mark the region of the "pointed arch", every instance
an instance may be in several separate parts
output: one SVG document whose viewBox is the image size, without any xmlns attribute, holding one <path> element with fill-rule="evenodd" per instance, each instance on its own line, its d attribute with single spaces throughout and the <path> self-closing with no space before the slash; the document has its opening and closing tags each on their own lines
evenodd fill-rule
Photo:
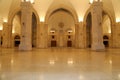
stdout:
<svg viewBox="0 0 120 80">
<path fill-rule="evenodd" d="M 10 13 L 8 17 L 8 24 L 11 25 L 12 25 L 13 20 L 15 15 L 20 11 L 21 11 L 21 7 L 17 8 Z M 32 11 L 35 15 L 37 20 L 37 24 L 39 24 L 39 15 L 38 15 L 36 10 L 34 9 L 32 9 Z"/>
<path fill-rule="evenodd" d="M 50 16 L 56 11 L 60 9 L 62 9 L 68 12 L 73 16 L 75 23 L 79 22 L 78 21 L 78 17 L 77 14 L 75 10 L 65 5 L 59 5 L 53 8 L 48 10 L 46 15 L 45 18 L 45 22 L 47 23 L 49 19 Z"/>
</svg>

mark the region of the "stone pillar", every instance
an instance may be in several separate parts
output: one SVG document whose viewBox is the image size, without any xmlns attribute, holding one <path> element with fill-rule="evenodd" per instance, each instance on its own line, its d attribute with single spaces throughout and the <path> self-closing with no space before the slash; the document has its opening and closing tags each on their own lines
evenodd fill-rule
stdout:
<svg viewBox="0 0 120 80">
<path fill-rule="evenodd" d="M 116 41 L 115 42 L 116 38 L 115 40 L 116 35 L 117 30 L 116 32 L 117 29 L 116 28 L 116 24 L 114 24 L 116 23 L 112 24 L 111 29 L 112 31 L 110 41 L 110 47 L 113 47 L 114 49 Z"/>
<path fill-rule="evenodd" d="M 92 50 L 104 50 L 105 48 L 103 44 L 103 39 L 102 28 L 102 24 L 101 26 L 102 22 L 102 3 L 100 2 L 93 2 L 91 10 L 92 18 L 92 48 L 91 46 Z"/>
<path fill-rule="evenodd" d="M 45 47 L 46 49 L 48 46 L 48 24 L 45 23 L 44 31 L 44 35 Z"/>
<path fill-rule="evenodd" d="M 116 48 L 120 48 L 120 22 L 116 23 L 116 25 L 114 26 L 115 30 L 114 28 L 113 39 L 113 47 Z"/>
<path fill-rule="evenodd" d="M 8 33 L 8 25 L 5 21 L 3 24 L 3 30 L 2 34 L 3 36 L 3 40 L 2 47 L 7 48 L 7 44 L 8 42 L 7 41 L 8 35 L 7 31 Z"/>
<path fill-rule="evenodd" d="M 19 50 L 32 50 L 32 6 L 30 2 L 22 2 L 21 5 L 22 10 L 21 8 L 22 15 L 21 18 L 21 42 L 19 48 Z"/>
<path fill-rule="evenodd" d="M 75 24 L 75 47 L 78 48 L 79 48 L 79 24 L 77 24 L 79 23 Z"/>
<path fill-rule="evenodd" d="M 12 33 L 12 29 L 10 25 L 7 24 L 9 23 L 4 22 L 3 25 L 3 33 L 2 31 L 3 37 L 3 42 L 2 47 L 6 48 L 10 48 L 11 46 L 11 41 Z"/>
<path fill-rule="evenodd" d="M 39 48 L 40 42 L 40 24 L 38 22 L 37 26 L 37 30 L 36 43 L 36 47 Z"/>
<path fill-rule="evenodd" d="M 8 31 L 8 35 L 9 33 L 8 38 L 9 36 L 8 41 L 8 48 L 12 48 L 12 25 L 10 24 L 8 24 L 8 29 L 9 27 Z"/>
<path fill-rule="evenodd" d="M 38 29 L 40 29 L 36 31 L 39 31 L 36 33 L 40 34 L 38 36 L 38 43 L 37 41 L 38 45 L 37 47 L 40 48 L 47 48 L 48 46 L 47 42 L 48 40 L 48 25 L 43 22 L 40 22 L 40 25 Z"/>
<path fill-rule="evenodd" d="M 78 22 L 80 23 L 76 24 L 75 29 L 75 47 L 78 48 L 85 48 L 85 44 L 84 35 L 84 29 L 83 22 Z"/>
<path fill-rule="evenodd" d="M 85 42 L 86 40 L 84 35 L 85 33 L 84 34 L 85 30 L 83 24 L 83 22 L 80 22 L 79 25 L 79 48 L 85 48 Z"/>
</svg>

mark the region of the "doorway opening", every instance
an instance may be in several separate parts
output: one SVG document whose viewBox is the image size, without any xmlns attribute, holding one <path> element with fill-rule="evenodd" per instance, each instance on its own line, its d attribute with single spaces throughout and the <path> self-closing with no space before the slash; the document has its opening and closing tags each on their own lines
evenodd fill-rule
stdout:
<svg viewBox="0 0 120 80">
<path fill-rule="evenodd" d="M 57 43 L 56 40 L 52 40 L 51 43 L 51 47 L 57 47 Z"/>
<path fill-rule="evenodd" d="M 102 13 L 102 17 L 103 21 L 102 19 L 103 23 L 102 21 L 103 34 L 103 43 L 105 47 L 110 47 L 111 42 L 110 44 L 111 31 L 111 20 L 108 14 L 104 11 Z"/>
<path fill-rule="evenodd" d="M 20 42 L 21 28 L 21 11 L 20 11 L 16 13 L 13 19 L 13 23 L 12 21 L 13 24 L 12 29 L 13 43 L 12 45 L 15 47 L 19 47 Z"/>
<path fill-rule="evenodd" d="M 17 34 L 14 38 L 14 45 L 15 47 L 19 47 L 20 43 L 20 36 L 18 35 Z"/>
<path fill-rule="evenodd" d="M 32 13 L 32 47 L 36 47 L 36 43 L 37 35 L 37 19 L 34 13 Z"/>
<path fill-rule="evenodd" d="M 72 47 L 72 41 L 69 41 L 68 39 L 67 43 L 67 47 Z"/>
<path fill-rule="evenodd" d="M 103 38 L 103 44 L 106 46 L 104 47 L 109 47 L 109 37 L 106 35 L 104 35 Z"/>
<path fill-rule="evenodd" d="M 0 43 L 2 46 L 3 41 L 3 37 L 1 35 Z"/>
<path fill-rule="evenodd" d="M 87 42 L 86 40 L 87 48 L 91 48 L 91 46 L 92 40 L 90 39 L 92 39 L 91 36 L 92 23 L 92 16 L 90 12 L 87 16 L 86 23 L 86 38 Z"/>
</svg>

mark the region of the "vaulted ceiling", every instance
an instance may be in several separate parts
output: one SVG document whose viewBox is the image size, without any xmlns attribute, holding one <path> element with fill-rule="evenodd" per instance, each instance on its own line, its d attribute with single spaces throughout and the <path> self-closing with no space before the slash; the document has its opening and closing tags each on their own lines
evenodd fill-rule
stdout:
<svg viewBox="0 0 120 80">
<path fill-rule="evenodd" d="M 92 0 L 34 0 L 34 3 L 32 4 L 34 8 L 37 12 L 39 16 L 40 19 L 44 18 L 42 19 L 44 19 L 47 14 L 48 11 L 63 7 L 68 8 L 75 11 L 76 14 L 79 20 L 83 20 L 84 16 L 86 12 L 89 9 L 90 5 L 90 1 Z M 4 20 L 8 20 L 9 13 L 20 7 L 20 4 L 22 0 L 0 0 L 0 26 L 2 26 Z M 104 9 L 108 11 L 109 11 L 110 15 L 111 13 L 113 17 L 114 17 L 117 23 L 119 21 L 120 23 L 120 0 L 102 0 Z"/>
</svg>

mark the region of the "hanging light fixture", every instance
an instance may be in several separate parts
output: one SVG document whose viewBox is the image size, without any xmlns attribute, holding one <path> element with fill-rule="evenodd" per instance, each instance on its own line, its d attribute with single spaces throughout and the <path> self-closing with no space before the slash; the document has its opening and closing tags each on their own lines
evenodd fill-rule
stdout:
<svg viewBox="0 0 120 80">
<path fill-rule="evenodd" d="M 22 2 L 31 2 L 33 5 L 34 1 L 35 0 L 22 0 Z"/>
</svg>

